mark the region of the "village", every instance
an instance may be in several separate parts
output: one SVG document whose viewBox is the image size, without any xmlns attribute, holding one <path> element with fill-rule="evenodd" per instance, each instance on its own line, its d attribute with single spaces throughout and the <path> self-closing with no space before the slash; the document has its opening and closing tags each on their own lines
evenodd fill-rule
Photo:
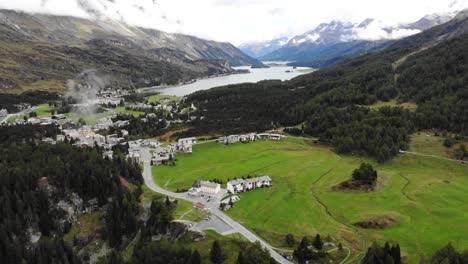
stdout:
<svg viewBox="0 0 468 264">
<path fill-rule="evenodd" d="M 103 157 L 110 159 L 114 157 L 115 147 L 122 147 L 127 150 L 124 154 L 127 160 L 136 163 L 143 163 L 142 152 L 146 151 L 150 152 L 150 166 L 170 166 L 175 164 L 175 157 L 179 154 L 191 154 L 197 141 L 196 137 L 181 138 L 174 142 L 163 142 L 153 138 L 129 140 L 129 132 L 124 128 L 129 124 L 129 120 L 117 120 L 115 115 L 108 116 L 97 119 L 94 125 L 86 124 L 78 124 L 66 115 L 54 113 L 48 116 L 26 118 L 35 109 L 29 105 L 21 105 L 21 114 L 25 114 L 24 118 L 18 118 L 11 122 L 2 124 L 9 126 L 28 124 L 39 125 L 56 125 L 62 133 L 53 138 L 49 137 L 43 138 L 43 142 L 53 144 L 60 142 L 68 142 L 78 147 L 101 147 Z M 235 194 L 272 185 L 272 179 L 267 175 L 255 177 L 248 176 L 243 179 L 234 179 L 227 182 L 225 188 L 221 188 L 221 184 L 204 179 L 199 179 L 188 189 L 187 194 L 193 197 L 204 197 L 208 199 L 213 196 L 223 197 L 229 194 Z M 285 135 L 273 133 L 249 133 L 245 134 L 222 136 L 212 141 L 225 145 L 250 142 L 267 139 L 272 140 L 283 140 Z M 101 90 L 90 103 L 96 105 L 107 106 L 111 104 L 122 104 L 127 91 Z M 169 116 L 179 112 L 178 105 L 171 105 L 169 99 L 162 99 L 157 104 L 139 103 L 126 105 L 128 109 L 136 111 L 153 110 L 166 110 Z M 106 134 L 101 132 L 112 128 L 119 128 L 119 134 Z M 148 118 L 154 118 L 156 114 L 148 113 L 141 119 L 144 123 Z M 7 109 L 2 109 L 0 113 L 1 117 L 9 116 Z M 172 120 L 173 123 L 182 123 L 182 120 Z M 234 201 L 239 199 L 236 195 Z"/>
</svg>

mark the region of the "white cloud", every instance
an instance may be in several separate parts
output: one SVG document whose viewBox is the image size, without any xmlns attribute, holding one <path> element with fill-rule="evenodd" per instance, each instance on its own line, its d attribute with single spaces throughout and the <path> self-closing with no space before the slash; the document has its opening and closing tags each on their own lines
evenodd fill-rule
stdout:
<svg viewBox="0 0 468 264">
<path fill-rule="evenodd" d="M 355 22 L 359 22 L 369 17 L 378 19 L 386 25 L 396 25 L 400 23 L 412 22 L 427 14 L 457 10 L 468 7 L 468 0 L 332 0 L 325 1 L 321 0 L 0 0 L 0 8 L 14 9 L 30 12 L 50 13 L 56 15 L 70 15 L 89 18 L 96 15 L 121 20 L 134 25 L 160 29 L 165 31 L 185 33 L 220 41 L 228 41 L 238 44 L 242 42 L 255 40 L 259 41 L 285 35 L 289 36 L 299 34 L 311 29 L 322 22 L 327 22 L 334 19 Z M 375 27 L 375 32 L 361 32 L 366 35 L 384 34 Z M 413 33 L 402 31 L 393 33 L 392 37 Z"/>
<path fill-rule="evenodd" d="M 398 39 L 416 34 L 422 31 L 415 29 L 405 29 L 393 28 L 395 29 L 390 28 L 384 23 L 381 21 L 375 20 L 365 27 L 360 27 L 362 28 L 357 27 L 353 29 L 351 34 L 342 37 L 342 41 L 361 40 L 370 40 L 372 41 L 384 39 Z"/>
</svg>

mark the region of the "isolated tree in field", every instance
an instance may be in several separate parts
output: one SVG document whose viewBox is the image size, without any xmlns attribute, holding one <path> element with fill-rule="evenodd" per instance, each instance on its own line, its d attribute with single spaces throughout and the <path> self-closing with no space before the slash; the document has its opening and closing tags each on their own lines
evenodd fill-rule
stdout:
<svg viewBox="0 0 468 264">
<path fill-rule="evenodd" d="M 289 234 L 286 235 L 286 244 L 289 246 L 293 246 L 295 242 L 294 240 L 294 236 L 293 235 L 289 233 Z"/>
<path fill-rule="evenodd" d="M 455 141 L 452 137 L 448 137 L 444 139 L 443 144 L 444 146 L 448 148 L 452 147 L 455 142 Z"/>
<path fill-rule="evenodd" d="M 316 249 L 320 250 L 322 249 L 324 244 L 319 234 L 318 233 L 315 237 L 314 242 L 313 240 L 313 245 Z"/>
<path fill-rule="evenodd" d="M 222 252 L 221 246 L 220 245 L 218 240 L 214 241 L 210 252 L 210 257 L 211 261 L 215 264 L 220 264 L 224 262 L 225 258 L 225 257 Z"/>
<path fill-rule="evenodd" d="M 202 263 L 201 258 L 201 256 L 199 252 L 197 251 L 199 250 L 194 250 L 196 251 L 193 251 L 191 258 L 191 264 L 200 264 Z"/>
<path fill-rule="evenodd" d="M 377 180 L 377 171 L 373 168 L 371 164 L 366 163 L 362 163 L 359 168 L 353 171 L 352 178 L 355 181 L 357 181 L 363 184 L 369 185 L 373 186 L 374 185 L 376 180 Z"/>
<path fill-rule="evenodd" d="M 224 211 L 226 207 L 226 203 L 220 203 L 219 209 L 223 211 Z"/>
<path fill-rule="evenodd" d="M 338 246 L 338 250 L 341 251 L 343 250 L 343 246 L 342 243 L 339 243 Z"/>
</svg>

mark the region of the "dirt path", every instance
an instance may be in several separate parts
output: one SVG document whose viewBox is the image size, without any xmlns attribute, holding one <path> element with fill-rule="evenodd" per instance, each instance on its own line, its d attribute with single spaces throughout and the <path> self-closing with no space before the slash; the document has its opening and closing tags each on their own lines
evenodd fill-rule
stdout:
<svg viewBox="0 0 468 264">
<path fill-rule="evenodd" d="M 402 174 L 400 173 L 399 172 L 399 176 L 403 178 L 406 182 L 406 184 L 404 186 L 401 190 L 401 192 L 408 200 L 413 201 L 414 201 L 413 199 L 409 197 L 406 193 L 406 189 L 410 183 L 410 180 Z"/>
<path fill-rule="evenodd" d="M 458 162 L 464 164 L 468 164 L 468 162 L 466 161 L 454 159 L 444 157 L 435 155 L 421 153 L 415 152 L 406 151 L 400 150 L 399 152 L 402 154 L 408 154 L 421 156 L 428 157 L 430 157 L 445 160 L 449 161 Z"/>
<path fill-rule="evenodd" d="M 182 220 L 188 213 L 192 212 L 192 209 L 189 210 L 180 216 L 179 220 Z"/>
</svg>

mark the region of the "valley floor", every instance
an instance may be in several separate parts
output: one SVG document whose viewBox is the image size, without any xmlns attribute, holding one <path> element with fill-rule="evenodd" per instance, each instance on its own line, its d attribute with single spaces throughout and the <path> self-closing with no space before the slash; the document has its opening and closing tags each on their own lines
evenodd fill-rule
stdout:
<svg viewBox="0 0 468 264">
<path fill-rule="evenodd" d="M 339 156 L 331 150 L 313 143 L 306 139 L 292 137 L 284 141 L 261 141 L 244 144 L 222 145 L 211 143 L 196 145 L 192 154 L 180 155 L 176 157 L 176 166 L 154 167 L 153 174 L 158 185 L 170 190 L 185 189 L 190 187 L 195 180 L 200 179 L 210 180 L 219 179 L 225 181 L 238 177 L 269 175 L 273 180 L 273 186 L 240 194 L 241 199 L 227 213 L 276 247 L 287 248 L 284 236 L 292 232 L 298 241 L 303 235 L 312 236 L 319 232 L 323 237 L 329 235 L 352 248 L 351 262 L 361 257 L 369 245 L 374 241 L 388 241 L 400 243 L 403 254 L 407 256 L 410 263 L 418 263 L 420 256 L 428 256 L 449 242 L 460 248 L 468 249 L 468 242 L 463 240 L 468 234 L 466 194 L 468 190 L 468 166 L 453 161 L 414 155 L 401 155 L 383 164 L 377 164 L 370 159 L 347 156 Z M 379 174 L 379 181 L 376 191 L 362 193 L 333 191 L 332 187 L 350 178 L 352 173 L 363 161 L 373 163 Z M 438 152 L 438 148 L 430 148 L 434 143 L 434 137 L 426 134 L 414 136 L 411 150 L 415 149 Z M 390 225 L 380 229 L 366 229 L 355 227 L 353 223 L 376 219 L 386 221 Z"/>
</svg>

